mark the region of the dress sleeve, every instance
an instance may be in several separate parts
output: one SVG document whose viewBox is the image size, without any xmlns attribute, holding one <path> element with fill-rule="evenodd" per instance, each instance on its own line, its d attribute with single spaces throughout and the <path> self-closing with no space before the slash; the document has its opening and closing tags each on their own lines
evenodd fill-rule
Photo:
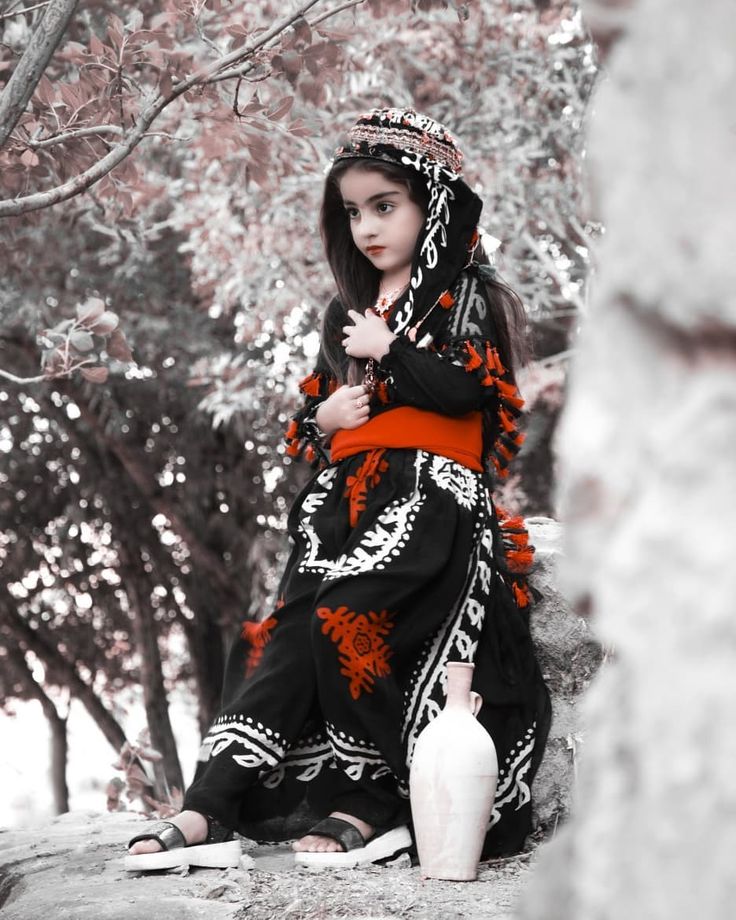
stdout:
<svg viewBox="0 0 736 920">
<path fill-rule="evenodd" d="M 405 336 L 399 336 L 390 344 L 388 352 L 378 364 L 391 382 L 391 395 L 394 401 L 451 416 L 459 416 L 482 407 L 485 396 L 479 376 L 466 373 L 461 363 L 452 360 L 452 356 L 437 352 L 420 349 Z"/>
<path fill-rule="evenodd" d="M 317 465 L 329 463 L 329 457 L 325 450 L 325 439 L 316 421 L 316 413 L 320 404 L 338 388 L 338 382 L 330 372 L 321 346 L 314 369 L 299 382 L 298 386 L 303 398 L 301 407 L 291 416 L 284 437 L 287 455 L 297 459 L 305 458 L 310 464 Z M 339 300 L 335 297 L 327 307 L 327 312 L 333 314 L 341 308 Z"/>
<path fill-rule="evenodd" d="M 501 479 L 506 477 L 508 465 L 520 448 L 523 438 L 517 427 L 523 404 L 511 370 L 502 363 L 497 347 L 498 337 L 490 301 L 481 270 L 475 267 L 462 272 L 449 294 L 440 299 L 439 307 L 445 314 L 435 328 L 433 350 L 418 347 L 404 335 L 391 342 L 388 353 L 381 359 L 380 366 L 388 382 L 385 401 L 406 404 L 448 415 L 461 415 L 474 410 L 481 410 L 486 418 L 485 437 L 488 459 Z"/>
</svg>

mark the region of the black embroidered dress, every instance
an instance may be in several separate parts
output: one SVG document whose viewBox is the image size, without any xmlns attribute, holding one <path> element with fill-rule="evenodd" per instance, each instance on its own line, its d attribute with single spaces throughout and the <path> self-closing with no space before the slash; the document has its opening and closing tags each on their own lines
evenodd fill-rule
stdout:
<svg viewBox="0 0 736 920">
<path fill-rule="evenodd" d="M 296 499 L 287 518 L 291 552 L 279 586 L 276 607 L 262 623 L 247 622 L 228 655 L 222 709 L 203 741 L 194 781 L 185 794 L 184 807 L 202 812 L 247 835 L 259 821 L 294 811 L 305 801 L 319 818 L 337 809 L 379 826 L 408 817 L 408 771 L 418 734 L 444 706 L 444 672 L 447 661 L 475 662 L 473 687 L 484 699 L 478 717 L 497 745 L 500 776 L 484 852 L 489 855 L 518 852 L 531 828 L 531 782 L 542 755 L 550 718 L 549 700 L 529 634 L 530 595 L 524 578 L 533 554 L 523 524 L 493 507 L 492 488 L 521 442 L 515 427 L 521 403 L 511 376 L 500 362 L 482 268 L 463 266 L 480 208 L 477 197 L 450 172 L 453 208 L 448 214 L 465 219 L 461 233 L 455 221 L 447 258 L 423 278 L 435 284 L 423 306 L 439 304 L 421 330 L 418 345 L 403 331 L 415 322 L 427 285 L 412 285 L 414 311 L 397 306 L 387 322 L 399 335 L 377 366 L 378 385 L 371 400 L 371 418 L 406 405 L 456 418 L 482 412 L 484 471 L 478 471 L 454 459 L 419 448 L 376 447 L 332 462 L 312 423 L 317 406 L 337 387 L 320 355 L 314 371 L 299 384 L 305 398 L 288 431 L 289 453 L 311 458 L 316 470 Z M 338 329 L 350 321 L 336 298 L 329 304 L 326 328 Z M 423 265 L 420 239 L 415 270 Z M 431 210 L 424 242 L 431 232 Z"/>
</svg>

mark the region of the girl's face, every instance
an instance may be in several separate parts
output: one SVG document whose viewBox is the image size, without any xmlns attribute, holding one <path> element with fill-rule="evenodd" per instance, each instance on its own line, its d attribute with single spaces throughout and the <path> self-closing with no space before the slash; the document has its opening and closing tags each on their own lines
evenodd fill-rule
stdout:
<svg viewBox="0 0 736 920">
<path fill-rule="evenodd" d="M 407 282 L 416 242 L 425 219 L 424 210 L 411 199 L 407 187 L 386 178 L 379 172 L 352 168 L 344 173 L 339 182 L 340 191 L 349 220 L 353 240 L 356 246 L 384 276 L 397 283 Z"/>
</svg>

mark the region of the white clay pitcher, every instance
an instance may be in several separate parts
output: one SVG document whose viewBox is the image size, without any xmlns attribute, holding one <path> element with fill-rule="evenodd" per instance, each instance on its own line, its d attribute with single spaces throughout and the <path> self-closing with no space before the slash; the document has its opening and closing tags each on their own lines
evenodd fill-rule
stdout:
<svg viewBox="0 0 736 920">
<path fill-rule="evenodd" d="M 475 717 L 482 704 L 482 697 L 470 689 L 474 667 L 471 663 L 447 663 L 447 696 L 445 708 L 421 733 L 415 745 L 410 772 L 410 797 L 415 836 L 422 875 L 427 878 L 463 881 L 476 879 L 478 865 L 496 791 L 498 772 L 497 756 L 492 739 Z"/>
</svg>

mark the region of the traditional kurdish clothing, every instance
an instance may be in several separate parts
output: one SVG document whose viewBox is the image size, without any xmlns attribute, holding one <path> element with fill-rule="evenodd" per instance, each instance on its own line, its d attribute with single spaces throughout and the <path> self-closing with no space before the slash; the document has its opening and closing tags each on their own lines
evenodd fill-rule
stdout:
<svg viewBox="0 0 736 920">
<path fill-rule="evenodd" d="M 494 738 L 501 773 L 485 846 L 486 855 L 517 852 L 531 828 L 530 785 L 543 751 L 550 720 L 549 697 L 537 664 L 529 632 L 530 593 L 525 579 L 533 554 L 523 522 L 495 508 L 491 496 L 494 477 L 503 476 L 521 441 L 516 426 L 522 403 L 510 372 L 500 361 L 483 268 L 469 263 L 481 202 L 459 176 L 459 152 L 441 125 L 409 112 L 397 123 L 396 110 L 380 110 L 363 117 L 339 156 L 373 156 L 413 166 L 426 176 L 431 198 L 425 227 L 418 241 L 409 289 L 384 318 L 397 336 L 380 362 L 374 362 L 370 420 L 356 429 L 335 432 L 328 452 L 313 418 L 319 405 L 338 385 L 320 353 L 314 372 L 300 382 L 305 401 L 287 431 L 288 453 L 309 458 L 316 469 L 288 514 L 291 551 L 272 612 L 260 623 L 246 622 L 228 657 L 222 709 L 204 740 L 195 777 L 183 805 L 247 833 L 257 821 L 294 811 L 304 800 L 320 818 L 336 809 L 383 827 L 408 815 L 408 772 L 417 736 L 444 705 L 444 665 L 449 661 L 475 662 L 473 687 L 484 699 L 478 718 Z M 339 299 L 328 305 L 326 328 L 339 329 L 351 321 Z M 392 147 L 402 130 L 411 133 L 411 145 Z"/>
</svg>

